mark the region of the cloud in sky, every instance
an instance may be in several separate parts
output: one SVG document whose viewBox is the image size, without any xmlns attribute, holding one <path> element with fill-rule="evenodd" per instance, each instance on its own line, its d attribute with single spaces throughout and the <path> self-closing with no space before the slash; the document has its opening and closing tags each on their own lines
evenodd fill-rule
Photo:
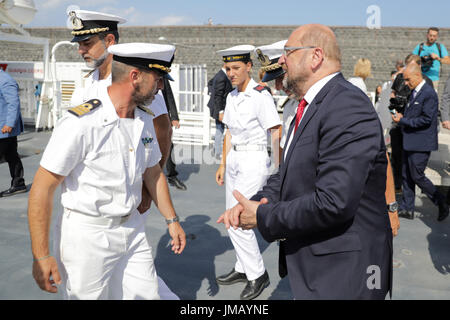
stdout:
<svg viewBox="0 0 450 320">
<path fill-rule="evenodd" d="M 166 16 L 157 20 L 155 24 L 158 25 L 165 25 L 163 26 L 172 25 L 181 25 L 192 24 L 195 22 L 189 17 L 184 16 L 168 15 L 170 16 Z"/>
<path fill-rule="evenodd" d="M 58 7 L 66 2 L 69 2 L 66 0 L 46 0 L 44 1 L 36 1 L 36 6 L 39 10 L 39 7 L 46 9 L 57 7 Z"/>
</svg>

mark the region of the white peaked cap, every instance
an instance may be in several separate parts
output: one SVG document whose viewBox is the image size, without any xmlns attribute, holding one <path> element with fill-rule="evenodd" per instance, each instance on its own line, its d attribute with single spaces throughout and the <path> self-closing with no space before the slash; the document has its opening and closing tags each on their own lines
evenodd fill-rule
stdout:
<svg viewBox="0 0 450 320">
<path fill-rule="evenodd" d="M 144 69 L 157 69 L 166 74 L 170 73 L 170 67 L 174 58 L 175 46 L 164 44 L 142 43 L 122 43 L 124 44 L 119 44 L 108 47 L 108 52 L 113 54 L 113 60 Z"/>
<path fill-rule="evenodd" d="M 261 50 L 262 54 L 266 55 L 267 56 L 269 60 L 277 59 L 280 58 L 283 53 L 285 44 L 286 44 L 287 40 L 284 40 L 276 42 L 275 43 L 258 47 L 254 50 L 257 55 L 257 49 Z"/>
<path fill-rule="evenodd" d="M 239 45 L 226 49 L 217 51 L 217 53 L 223 57 L 223 61 L 225 62 L 240 61 L 248 61 L 250 58 L 250 54 L 254 51 L 255 47 L 251 45 Z"/>
<path fill-rule="evenodd" d="M 116 22 L 120 24 L 127 22 L 127 20 L 121 17 L 115 15 L 104 13 L 92 11 L 77 9 L 78 10 L 73 10 L 78 18 L 84 21 L 112 21 Z M 68 14 L 69 16 L 71 11 L 69 11 Z"/>
</svg>

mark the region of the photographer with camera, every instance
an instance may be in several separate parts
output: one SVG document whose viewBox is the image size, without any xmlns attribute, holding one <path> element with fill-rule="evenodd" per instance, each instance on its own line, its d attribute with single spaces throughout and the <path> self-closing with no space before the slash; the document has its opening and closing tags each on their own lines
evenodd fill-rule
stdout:
<svg viewBox="0 0 450 320">
<path fill-rule="evenodd" d="M 433 81 L 434 87 L 437 92 L 438 86 L 440 71 L 441 63 L 450 64 L 450 59 L 448 56 L 448 52 L 446 48 L 443 44 L 436 42 L 439 33 L 439 29 L 435 27 L 429 27 L 427 35 L 427 40 L 426 44 L 422 43 L 416 46 L 412 53 L 421 57 L 422 63 L 422 73 L 427 76 Z"/>
</svg>

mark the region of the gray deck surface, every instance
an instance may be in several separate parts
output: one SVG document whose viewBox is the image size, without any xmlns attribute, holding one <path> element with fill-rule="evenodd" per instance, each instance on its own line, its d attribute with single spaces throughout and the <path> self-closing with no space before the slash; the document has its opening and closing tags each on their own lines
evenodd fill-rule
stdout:
<svg viewBox="0 0 450 320">
<path fill-rule="evenodd" d="M 225 187 L 219 187 L 214 180 L 217 165 L 179 164 L 177 168 L 180 178 L 188 187 L 187 191 L 180 191 L 172 187 L 170 189 L 175 208 L 182 221 L 181 223 L 188 237 L 187 247 L 181 256 L 175 256 L 167 246 L 169 238 L 165 221 L 153 205 L 146 223 L 146 228 L 149 241 L 153 248 L 153 253 L 158 274 L 181 299 L 206 300 L 237 300 L 244 287 L 243 283 L 227 286 L 218 286 L 215 282 L 215 277 L 231 270 L 235 262 L 234 250 L 223 225 L 216 224 L 216 220 L 225 208 Z M 398 236 L 394 240 L 394 284 L 393 299 L 450 299 L 450 218 L 440 223 L 436 219 L 439 210 L 423 195 L 418 193 L 416 200 L 416 219 L 412 220 L 401 219 L 401 228 Z M 45 293 L 38 288 L 31 275 L 32 260 L 27 218 L 27 207 L 28 193 L 0 199 L 0 299 L 61 299 L 61 295 Z M 277 268 L 278 260 L 278 248 L 276 243 L 267 243 L 256 231 L 266 268 L 270 276 L 271 284 L 257 299 L 291 300 L 292 296 L 287 278 L 280 279 Z M 31 184 L 50 133 L 29 131 L 19 136 L 19 152 L 23 157 L 26 185 Z M 0 190 L 8 189 L 10 181 L 9 171 L 6 163 L 0 163 Z M 55 197 L 54 212 L 62 210 L 58 192 Z"/>
</svg>

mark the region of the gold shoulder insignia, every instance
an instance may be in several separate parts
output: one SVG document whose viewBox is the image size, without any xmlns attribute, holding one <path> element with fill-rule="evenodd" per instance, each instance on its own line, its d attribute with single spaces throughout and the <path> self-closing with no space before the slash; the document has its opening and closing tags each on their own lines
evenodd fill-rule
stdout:
<svg viewBox="0 0 450 320">
<path fill-rule="evenodd" d="M 145 107 L 140 106 L 136 107 L 143 111 L 149 114 L 154 117 L 155 115 L 150 109 Z"/>
<path fill-rule="evenodd" d="M 94 109 L 98 107 L 102 104 L 100 100 L 98 99 L 92 99 L 80 105 L 69 109 L 68 112 L 78 117 L 82 116 L 88 113 Z"/>
<path fill-rule="evenodd" d="M 96 69 L 94 69 L 90 71 L 84 76 L 84 78 L 88 78 L 94 73 Z"/>
</svg>

